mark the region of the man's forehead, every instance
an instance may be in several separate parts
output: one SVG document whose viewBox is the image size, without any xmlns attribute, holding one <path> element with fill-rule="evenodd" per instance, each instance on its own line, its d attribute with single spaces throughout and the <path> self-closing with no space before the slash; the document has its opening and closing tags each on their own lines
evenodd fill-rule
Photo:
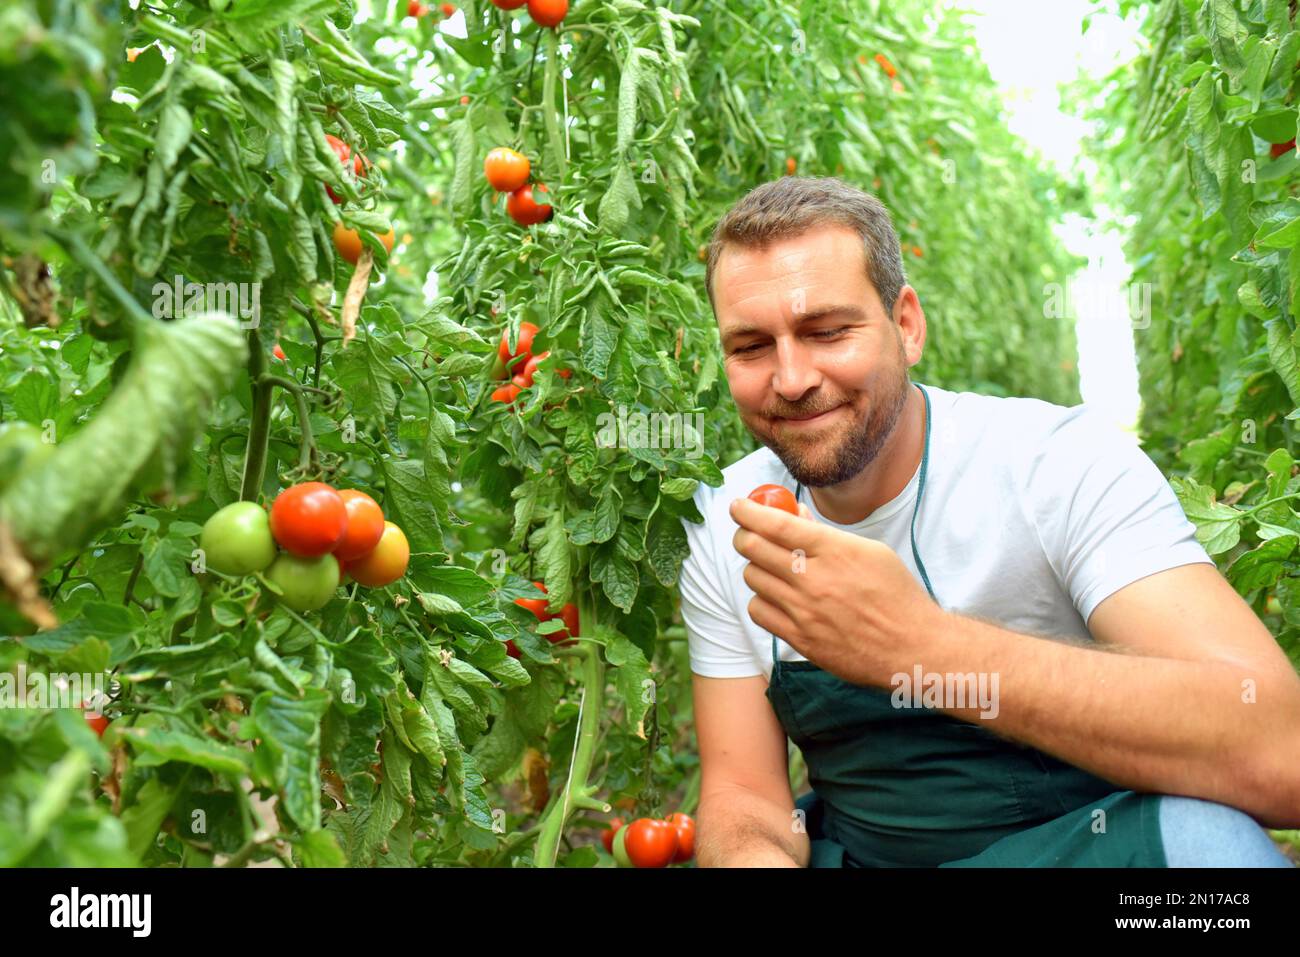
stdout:
<svg viewBox="0 0 1300 957">
<path fill-rule="evenodd" d="M 774 242 L 763 248 L 728 246 L 722 251 L 715 274 L 715 295 L 720 310 L 730 313 L 745 313 L 748 307 L 770 309 L 774 295 L 795 315 L 818 310 L 822 306 L 859 298 L 869 290 L 869 284 L 862 263 L 861 243 L 856 235 L 846 230 L 838 237 L 828 230 L 817 236 L 810 234 L 792 239 Z"/>
</svg>

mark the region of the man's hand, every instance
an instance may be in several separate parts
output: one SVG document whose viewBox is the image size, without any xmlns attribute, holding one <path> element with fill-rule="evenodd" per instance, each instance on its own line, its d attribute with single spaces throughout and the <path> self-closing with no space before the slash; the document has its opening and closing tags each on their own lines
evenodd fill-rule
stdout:
<svg viewBox="0 0 1300 957">
<path fill-rule="evenodd" d="M 785 641 L 820 668 L 854 684 L 888 687 L 893 674 L 910 671 L 933 636 L 943 627 L 945 615 L 889 546 L 812 521 L 806 505 L 800 505 L 801 518 L 742 498 L 731 503 L 730 514 L 740 527 L 732 540 L 737 552 L 749 561 L 743 577 L 756 594 L 747 607 L 753 621 Z"/>
</svg>

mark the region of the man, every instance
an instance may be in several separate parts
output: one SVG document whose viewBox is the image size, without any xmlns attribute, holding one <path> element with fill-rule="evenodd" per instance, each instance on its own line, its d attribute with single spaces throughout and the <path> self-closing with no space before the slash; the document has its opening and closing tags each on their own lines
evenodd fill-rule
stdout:
<svg viewBox="0 0 1300 957">
<path fill-rule="evenodd" d="M 1029 398 L 1000 398 L 912 384 L 907 370 L 922 359 L 927 324 L 917 293 L 905 281 L 897 236 L 880 201 L 837 180 L 786 177 L 753 190 L 720 220 L 710 244 L 706 282 L 719 327 L 730 388 L 743 423 L 766 446 L 724 470 L 724 486 L 696 494 L 704 524 L 686 524 L 691 550 L 681 574 L 682 611 L 689 637 L 702 772 L 698 856 L 700 866 L 1290 866 L 1260 826 L 1300 827 L 1300 679 L 1263 625 L 1214 567 L 1164 477 L 1130 437 L 1083 407 L 1066 408 Z M 803 752 L 814 792 L 796 806 L 788 778 L 787 737 Z M 748 492 L 769 482 L 798 492 L 799 516 L 747 500 Z"/>
</svg>

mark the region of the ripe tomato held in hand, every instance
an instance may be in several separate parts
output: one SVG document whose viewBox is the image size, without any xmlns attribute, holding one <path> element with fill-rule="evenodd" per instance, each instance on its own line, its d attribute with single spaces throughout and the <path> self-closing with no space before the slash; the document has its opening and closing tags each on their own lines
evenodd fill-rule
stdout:
<svg viewBox="0 0 1300 957">
<path fill-rule="evenodd" d="M 760 504 L 781 509 L 797 516 L 799 512 L 798 505 L 794 495 L 789 490 L 782 486 L 773 484 L 765 484 L 756 488 L 749 494 L 748 498 Z"/>
<path fill-rule="evenodd" d="M 344 535 L 334 549 L 334 554 L 344 563 L 365 555 L 377 546 L 384 532 L 385 522 L 382 510 L 372 497 L 356 489 L 339 490 L 347 512 L 347 527 Z"/>
<path fill-rule="evenodd" d="M 676 812 L 665 819 L 676 829 L 678 840 L 678 848 L 673 862 L 684 862 L 691 859 L 694 849 L 696 825 L 692 817 L 682 812 Z"/>
<path fill-rule="evenodd" d="M 279 600 L 296 612 L 307 612 L 319 610 L 334 596 L 340 581 L 339 562 L 333 555 L 325 554 L 310 559 L 289 553 L 281 553 L 265 574 L 267 579 L 282 590 Z"/>
<path fill-rule="evenodd" d="M 601 834 L 601 839 L 606 851 L 612 854 L 612 847 L 615 836 L 624 823 L 621 818 L 615 817 L 609 821 L 608 827 Z"/>
<path fill-rule="evenodd" d="M 273 502 L 270 514 L 270 528 L 276 542 L 288 552 L 301 557 L 315 557 L 331 553 L 346 533 L 347 511 L 344 501 L 337 491 L 327 484 L 319 482 L 308 482 L 294 485 L 281 492 Z"/>
<path fill-rule="evenodd" d="M 484 163 L 484 171 L 489 184 L 498 192 L 512 192 L 522 187 L 528 182 L 531 166 L 529 159 L 525 155 L 507 147 L 496 147 L 487 154 Z"/>
<path fill-rule="evenodd" d="M 535 337 L 540 328 L 532 322 L 521 322 L 517 343 L 513 351 L 510 350 L 508 342 L 508 330 L 503 331 L 502 336 L 498 349 L 498 355 L 508 368 L 512 360 L 525 355 L 531 355 L 531 349 Z"/>
<path fill-rule="evenodd" d="M 567 14 L 569 5 L 568 0 L 527 0 L 527 7 L 530 17 L 540 26 L 549 28 L 559 25 L 564 19 Z"/>
<path fill-rule="evenodd" d="M 401 578 L 405 574 L 409 564 L 410 552 L 409 544 L 402 530 L 393 522 L 385 520 L 383 534 L 375 548 L 363 556 L 347 564 L 347 575 L 366 587 L 383 587 Z"/>
<path fill-rule="evenodd" d="M 673 862 L 678 846 L 677 829 L 666 821 L 650 818 L 640 818 L 626 826 L 627 835 L 625 840 L 626 852 L 633 865 L 639 868 L 659 868 L 666 867 Z"/>
<path fill-rule="evenodd" d="M 551 205 L 537 203 L 534 197 L 534 190 L 547 194 L 548 188 L 542 184 L 526 184 L 508 195 L 506 206 L 507 214 L 520 225 L 531 226 L 549 220 L 554 213 Z"/>
<path fill-rule="evenodd" d="M 226 575 L 245 575 L 267 569 L 276 557 L 276 545 L 265 508 L 254 502 L 240 501 L 226 506 L 214 513 L 205 523 L 200 534 L 199 544 L 207 567 Z"/>
</svg>

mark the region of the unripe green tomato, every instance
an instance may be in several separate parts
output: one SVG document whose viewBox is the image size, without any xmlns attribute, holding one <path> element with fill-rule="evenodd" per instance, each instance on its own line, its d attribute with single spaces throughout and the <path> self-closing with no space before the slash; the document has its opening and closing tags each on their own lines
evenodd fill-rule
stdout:
<svg viewBox="0 0 1300 957">
<path fill-rule="evenodd" d="M 612 842 L 612 853 L 619 867 L 623 867 L 630 868 L 634 866 L 626 850 L 625 841 L 628 830 L 627 825 L 619 828 Z"/>
<path fill-rule="evenodd" d="M 315 611 L 324 606 L 335 595 L 340 579 L 338 561 L 332 553 L 308 559 L 288 553 L 281 553 L 266 572 L 266 578 L 282 590 L 281 601 L 290 608 L 299 612 Z"/>
<path fill-rule="evenodd" d="M 222 574 L 243 575 L 267 569 L 276 558 L 276 549 L 266 511 L 255 502 L 241 501 L 226 506 L 210 517 L 204 525 L 200 537 L 200 546 L 204 551 L 207 566 Z"/>
</svg>

